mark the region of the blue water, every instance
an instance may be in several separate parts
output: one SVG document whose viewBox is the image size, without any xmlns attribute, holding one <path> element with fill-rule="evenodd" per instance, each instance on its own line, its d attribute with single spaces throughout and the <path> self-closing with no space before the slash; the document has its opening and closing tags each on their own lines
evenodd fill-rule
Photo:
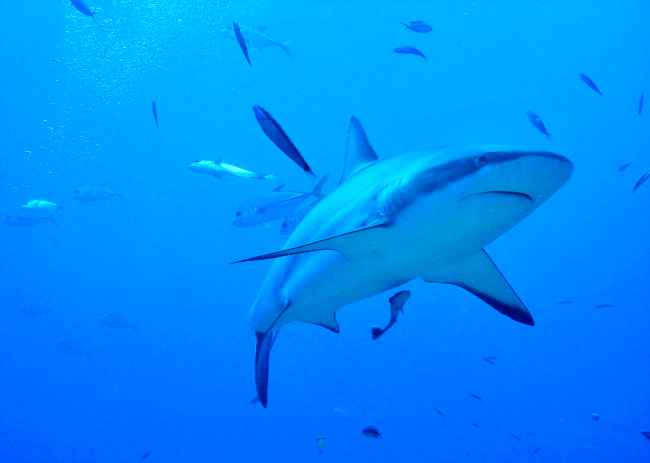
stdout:
<svg viewBox="0 0 650 463">
<path fill-rule="evenodd" d="M 635 181 L 650 168 L 650 114 L 637 115 L 637 101 L 644 88 L 650 93 L 650 4 L 645 0 L 557 0 L 351 1 L 89 0 L 96 17 L 83 17 L 67 2 L 4 1 L 0 7 L 0 216 L 12 214 L 29 199 L 48 199 L 62 206 L 55 223 L 24 227 L 0 226 L 0 461 L 33 463 L 227 461 L 650 462 L 650 442 L 639 433 L 650 430 L 650 247 L 650 186 L 631 192 Z M 253 104 L 261 104 L 278 118 L 317 173 L 340 174 L 347 122 L 352 113 L 362 120 L 377 151 L 384 156 L 443 145 L 516 144 L 563 153 L 576 164 L 573 179 L 545 205 L 487 248 L 536 317 L 535 328 L 516 324 L 458 288 L 414 282 L 405 286 L 414 294 L 398 324 L 379 342 L 370 341 L 369 328 L 386 323 L 388 292 L 355 304 L 340 312 L 341 335 L 298 323 L 283 330 L 273 353 L 269 409 L 252 405 L 254 338 L 247 314 L 269 264 L 228 265 L 229 261 L 279 248 L 283 242 L 276 227 L 241 229 L 230 224 L 240 202 L 270 190 L 264 182 L 211 178 L 191 173 L 186 166 L 195 159 L 220 159 L 277 176 L 296 189 L 308 189 L 312 182 L 264 137 L 251 111 Z M 293 59 L 276 49 L 251 49 L 251 68 L 234 41 L 219 32 L 235 20 L 250 26 L 266 26 L 268 35 L 290 43 Z M 81 184 L 107 184 L 125 198 L 86 204 L 73 200 L 72 191 Z M 553 136 L 551 142 L 530 125 L 525 112 L 540 114 Z M 430 35 L 406 31 L 400 22 L 422 19 L 434 26 Z M 416 45 L 429 59 L 392 54 L 394 47 Z M 361 436 L 362 427 L 375 424 L 384 436 L 376 441 Z M 577 77 L 588 73 L 605 93 L 599 97 Z M 154 127 L 150 104 L 156 98 L 161 128 Z M 497 356 L 496 366 L 482 361 L 483 356 Z M 320 453 L 316 436 L 328 438 Z M 620 174 L 617 167 L 627 161 L 632 167 Z"/>
</svg>

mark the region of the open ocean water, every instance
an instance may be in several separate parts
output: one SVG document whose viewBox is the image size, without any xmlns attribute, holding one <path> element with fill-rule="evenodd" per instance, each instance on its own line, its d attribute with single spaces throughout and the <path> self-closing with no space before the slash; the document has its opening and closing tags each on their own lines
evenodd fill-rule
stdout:
<svg viewBox="0 0 650 463">
<path fill-rule="evenodd" d="M 0 463 L 69 463 L 273 461 L 328 462 L 650 462 L 650 267 L 650 147 L 650 3 L 646 0 L 436 0 L 254 0 L 1 0 L 0 17 Z M 488 171 L 509 185 L 525 177 L 533 189 L 552 178 L 534 164 L 507 171 L 516 161 L 490 157 L 496 146 L 518 146 L 516 153 L 555 153 L 574 165 L 572 177 L 525 219 L 482 243 L 534 318 L 535 327 L 511 320 L 489 306 L 511 311 L 481 272 L 435 284 L 402 277 L 405 266 L 430 251 L 435 257 L 465 246 L 463 227 L 488 228 L 496 216 L 538 204 L 532 192 L 495 185 L 471 192 L 468 185 Z M 375 175 L 377 166 L 406 152 L 461 153 L 467 145 L 478 171 L 457 170 L 446 154 L 432 155 L 425 188 L 408 189 L 413 161 Z M 362 291 L 380 267 L 394 279 L 380 291 L 369 291 L 337 313 L 340 335 L 303 321 L 338 308 L 326 306 L 346 292 Z M 343 234 L 324 251 L 235 265 L 230 262 L 282 249 L 293 226 L 293 247 Z M 371 327 L 384 327 L 392 314 L 388 299 L 400 290 L 410 295 L 393 326 L 378 340 L 371 339 Z M 356 191 L 339 184 L 346 154 L 353 165 L 356 147 L 367 156 L 346 182 L 371 179 Z M 414 222 L 421 235 L 404 235 L 402 225 L 430 198 L 441 198 Z M 260 296 L 257 307 L 250 311 L 271 265 L 286 270 Z M 271 339 L 280 328 L 271 358 L 267 400 L 265 344 L 254 339 Z M 361 126 L 380 160 L 372 162 Z M 354 214 L 331 226 L 354 206 Z M 328 173 L 323 190 L 313 188 Z M 392 193 L 372 193 L 378 184 Z"/>
</svg>

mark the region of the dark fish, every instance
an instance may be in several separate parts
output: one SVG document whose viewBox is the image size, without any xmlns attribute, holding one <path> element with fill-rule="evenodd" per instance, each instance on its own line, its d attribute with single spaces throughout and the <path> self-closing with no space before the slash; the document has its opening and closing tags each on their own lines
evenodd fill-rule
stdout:
<svg viewBox="0 0 650 463">
<path fill-rule="evenodd" d="M 638 115 L 641 116 L 643 112 L 644 106 L 644 93 L 641 93 L 638 106 Z"/>
<path fill-rule="evenodd" d="M 579 74 L 580 79 L 591 89 L 595 92 L 601 96 L 604 94 L 602 92 L 596 83 L 588 76 L 585 74 Z"/>
<path fill-rule="evenodd" d="M 423 21 L 419 20 L 415 20 L 402 23 L 406 28 L 414 32 L 421 33 L 428 33 L 432 31 L 433 27 Z"/>
<path fill-rule="evenodd" d="M 591 416 L 592 420 L 596 422 L 600 421 L 601 418 L 599 414 L 597 413 L 592 413 Z"/>
<path fill-rule="evenodd" d="M 425 60 L 427 59 L 426 56 L 422 51 L 415 47 L 411 46 L 402 46 L 394 49 L 394 53 L 399 54 L 403 54 L 419 56 Z"/>
<path fill-rule="evenodd" d="M 72 6 L 78 11 L 84 15 L 90 17 L 94 17 L 95 13 L 95 12 L 91 10 L 89 6 L 82 0 L 70 0 Z"/>
<path fill-rule="evenodd" d="M 382 437 L 382 435 L 378 428 L 374 426 L 369 426 L 361 430 L 362 435 L 368 438 L 377 439 Z"/>
<path fill-rule="evenodd" d="M 159 128 L 159 118 L 158 113 L 157 104 L 155 100 L 152 100 L 152 113 L 156 127 Z"/>
<path fill-rule="evenodd" d="M 20 310 L 21 313 L 27 317 L 34 318 L 41 317 L 49 314 L 52 312 L 52 308 L 40 306 L 24 305 Z"/>
<path fill-rule="evenodd" d="M 315 439 L 316 444 L 319 454 L 323 454 L 325 449 L 327 445 L 327 437 L 323 436 L 317 436 Z"/>
<path fill-rule="evenodd" d="M 539 448 L 535 448 L 532 453 L 534 455 L 540 454 L 539 453 L 541 450 L 541 448 L 537 447 Z"/>
<path fill-rule="evenodd" d="M 62 340 L 57 343 L 56 347 L 57 351 L 61 353 L 72 357 L 76 357 L 89 358 L 90 354 L 86 349 L 70 341 Z"/>
<path fill-rule="evenodd" d="M 615 308 L 615 305 L 608 303 L 599 303 L 601 304 L 596 304 L 594 307 L 597 309 Z"/>
<path fill-rule="evenodd" d="M 483 356 L 483 361 L 489 364 L 494 365 L 496 364 L 497 357 L 493 356 L 485 356 L 484 358 Z"/>
<path fill-rule="evenodd" d="M 479 427 L 480 429 L 480 425 L 478 423 L 474 422 L 473 421 L 472 426 L 478 429 Z"/>
<path fill-rule="evenodd" d="M 239 25 L 237 22 L 233 22 L 233 30 L 237 41 L 248 64 L 252 66 L 251 60 L 250 60 L 248 48 L 244 35 L 243 35 Z"/>
<path fill-rule="evenodd" d="M 550 141 L 551 135 L 544 123 L 541 117 L 537 114 L 531 111 L 528 111 L 527 114 L 528 119 L 533 126 L 540 132 L 546 136 Z"/>
<path fill-rule="evenodd" d="M 516 434 L 511 432 L 511 433 L 508 434 L 513 438 L 518 441 L 521 441 L 522 440 L 520 436 Z"/>
<path fill-rule="evenodd" d="M 624 163 L 619 166 L 618 168 L 618 172 L 623 172 L 627 170 L 632 164 L 632 163 L 627 162 L 629 163 Z"/>
<path fill-rule="evenodd" d="M 8 226 L 15 227 L 33 227 L 40 224 L 56 224 L 55 218 L 51 216 L 43 217 L 34 217 L 22 216 L 19 215 L 15 216 L 4 216 L 3 223 Z"/>
<path fill-rule="evenodd" d="M 483 401 L 483 398 L 479 395 L 474 393 L 470 393 L 469 395 L 470 397 L 475 399 L 479 401 Z"/>
<path fill-rule="evenodd" d="M 125 330 L 138 331 L 137 326 L 132 323 L 125 315 L 117 313 L 105 313 L 101 315 L 101 324 L 106 327 L 111 329 L 120 330 Z"/>
<path fill-rule="evenodd" d="M 434 410 L 439 416 L 443 416 L 443 417 L 447 415 L 442 411 L 442 410 L 438 408 L 434 408 Z"/>
<path fill-rule="evenodd" d="M 141 455 L 140 460 L 142 461 L 146 460 L 151 456 L 152 452 L 150 451 L 146 451 Z"/>
<path fill-rule="evenodd" d="M 643 431 L 642 430 L 641 435 L 645 437 L 645 438 L 650 440 L 650 431 Z"/>
<path fill-rule="evenodd" d="M 573 304 L 574 301 L 571 299 L 561 299 L 557 301 L 556 300 L 556 304 L 561 305 L 568 305 Z"/>
<path fill-rule="evenodd" d="M 376 340 L 389 330 L 396 322 L 399 313 L 403 313 L 403 307 L 409 299 L 411 295 L 411 291 L 405 290 L 407 291 L 399 291 L 389 298 L 390 308 L 390 320 L 385 328 L 374 327 L 371 331 L 372 340 Z"/>
<path fill-rule="evenodd" d="M 256 118 L 263 131 L 270 140 L 287 156 L 292 160 L 304 171 L 310 175 L 315 175 L 311 168 L 307 163 L 294 144 L 281 126 L 273 117 L 270 113 L 260 106 L 256 105 L 252 107 Z"/>
<path fill-rule="evenodd" d="M 646 172 L 638 179 L 633 188 L 633 191 L 636 191 L 644 184 L 650 179 L 650 172 Z"/>
</svg>

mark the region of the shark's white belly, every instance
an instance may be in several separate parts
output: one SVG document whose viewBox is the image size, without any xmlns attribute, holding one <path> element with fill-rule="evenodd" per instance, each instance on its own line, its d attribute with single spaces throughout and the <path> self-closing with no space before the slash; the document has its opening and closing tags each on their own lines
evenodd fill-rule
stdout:
<svg viewBox="0 0 650 463">
<path fill-rule="evenodd" d="M 424 197 L 404 211 L 393 224 L 369 238 L 359 256 L 349 259 L 334 251 L 323 251 L 294 257 L 293 270 L 281 288 L 282 296 L 291 305 L 276 323 L 281 324 L 293 321 L 325 324 L 331 320 L 334 312 L 344 306 L 403 284 L 422 275 L 444 270 L 478 253 L 483 248 L 518 222 L 533 209 L 532 204 L 519 198 L 490 198 L 480 197 L 461 200 L 453 190 L 442 194 Z M 504 207 L 503 201 L 509 201 L 508 207 Z"/>
</svg>

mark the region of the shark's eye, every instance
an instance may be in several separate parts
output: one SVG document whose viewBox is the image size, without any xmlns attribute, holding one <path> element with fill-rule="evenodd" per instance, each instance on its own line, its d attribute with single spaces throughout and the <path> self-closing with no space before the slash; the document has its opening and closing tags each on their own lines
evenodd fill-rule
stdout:
<svg viewBox="0 0 650 463">
<path fill-rule="evenodd" d="M 484 166 L 488 164 L 489 159 L 487 155 L 482 155 L 477 158 L 477 163 L 479 167 Z"/>
</svg>

